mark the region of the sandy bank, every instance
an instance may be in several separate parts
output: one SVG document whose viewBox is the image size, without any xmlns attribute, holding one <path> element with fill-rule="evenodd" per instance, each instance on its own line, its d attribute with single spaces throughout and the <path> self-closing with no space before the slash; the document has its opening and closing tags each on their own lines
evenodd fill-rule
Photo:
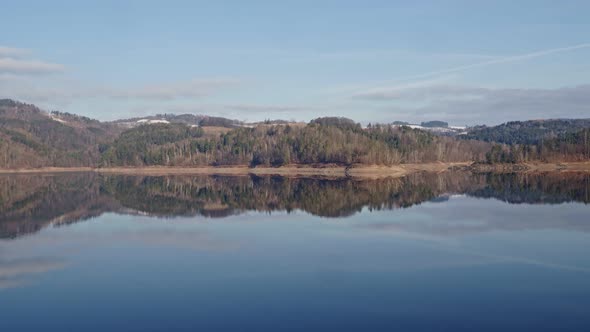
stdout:
<svg viewBox="0 0 590 332">
<path fill-rule="evenodd" d="M 562 163 L 531 163 L 509 164 L 495 164 L 491 165 L 483 164 L 474 164 L 469 167 L 472 171 L 481 172 L 561 172 L 565 171 L 580 172 L 590 172 L 590 162 L 564 162 Z"/>
<path fill-rule="evenodd" d="M 301 165 L 291 165 L 279 167 L 261 167 L 251 168 L 247 166 L 215 167 L 211 166 L 191 167 L 126 167 L 106 168 L 72 167 L 65 168 L 55 167 L 28 169 L 0 169 L 0 174 L 23 174 L 46 173 L 84 172 L 94 172 L 108 174 L 148 175 L 247 175 L 251 174 L 260 175 L 301 176 L 318 176 L 341 177 L 347 176 L 368 178 L 391 177 L 398 177 L 417 172 L 442 172 L 456 169 L 483 172 L 537 172 L 560 171 L 590 171 L 590 162 L 570 163 L 532 163 L 512 165 L 508 164 L 491 165 L 479 164 L 473 164 L 469 162 L 461 163 L 438 163 L 404 164 L 389 166 L 365 165 L 356 165 L 349 167 L 330 165 L 313 166 Z"/>
<path fill-rule="evenodd" d="M 46 173 L 83 172 L 94 172 L 108 174 L 153 175 L 183 175 L 248 175 L 252 174 L 259 175 L 302 176 L 319 176 L 342 177 L 346 176 L 359 177 L 397 177 L 420 171 L 439 172 L 446 171 L 453 167 L 468 167 L 471 163 L 433 163 L 431 164 L 405 164 L 392 166 L 358 165 L 350 167 L 331 165 L 308 166 L 304 165 L 291 165 L 279 167 L 259 167 L 251 168 L 247 166 L 215 167 L 211 166 L 193 167 L 164 167 L 160 166 L 148 167 L 125 167 L 103 168 L 78 167 L 64 168 L 56 167 L 25 169 L 0 169 L 0 174 L 23 174 Z"/>
</svg>

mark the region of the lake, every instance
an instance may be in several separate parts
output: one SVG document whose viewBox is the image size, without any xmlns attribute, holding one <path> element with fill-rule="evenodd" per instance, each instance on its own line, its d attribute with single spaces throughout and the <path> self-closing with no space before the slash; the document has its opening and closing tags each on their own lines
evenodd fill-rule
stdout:
<svg viewBox="0 0 590 332">
<path fill-rule="evenodd" d="M 590 331 L 590 177 L 589 173 L 489 174 L 447 172 L 438 174 L 422 173 L 399 178 L 369 180 L 310 178 L 194 176 L 130 176 L 89 173 L 18 175 L 0 175 L 0 331 L 9 331 L 357 331 Z"/>
</svg>

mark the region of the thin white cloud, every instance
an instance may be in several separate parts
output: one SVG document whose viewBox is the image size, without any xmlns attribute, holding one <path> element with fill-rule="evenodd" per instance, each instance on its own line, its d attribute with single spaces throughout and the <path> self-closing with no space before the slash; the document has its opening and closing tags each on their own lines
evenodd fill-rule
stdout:
<svg viewBox="0 0 590 332">
<path fill-rule="evenodd" d="M 534 118 L 560 118 L 567 117 L 589 118 L 590 112 L 590 85 L 585 85 L 552 89 L 498 89 L 475 86 L 441 84 L 437 79 L 471 69 L 512 62 L 523 61 L 553 54 L 590 48 L 590 42 L 566 47 L 549 49 L 517 55 L 497 58 L 486 61 L 426 73 L 404 78 L 411 83 L 357 89 L 351 94 L 351 98 L 374 101 L 390 101 L 393 105 L 385 107 L 380 106 L 377 112 L 388 118 L 402 118 L 412 121 L 439 119 L 464 124 L 493 124 L 514 120 L 524 120 Z M 410 82 L 418 79 L 423 79 L 417 82 Z"/>
<path fill-rule="evenodd" d="M 566 47 L 548 49 L 517 55 L 501 57 L 486 61 L 460 66 L 450 68 L 426 73 L 408 77 L 405 79 L 416 79 L 430 77 L 459 72 L 475 68 L 483 67 L 498 64 L 521 61 L 535 58 L 557 53 L 572 51 L 586 48 L 590 48 L 590 42 Z"/>
<path fill-rule="evenodd" d="M 242 111 L 252 113 L 265 113 L 269 112 L 276 113 L 297 112 L 306 110 L 310 110 L 311 108 L 300 107 L 298 106 L 276 105 L 270 105 L 248 104 L 235 104 L 231 105 L 226 105 L 223 107 L 229 110 Z"/>
<path fill-rule="evenodd" d="M 134 99 L 147 99 L 168 100 L 180 98 L 198 98 L 207 96 L 222 89 L 237 85 L 241 82 L 237 79 L 227 78 L 214 78 L 210 79 L 197 79 L 186 82 L 181 82 L 166 84 L 160 84 L 128 89 L 122 88 L 107 91 L 108 96 L 113 98 Z"/>
<path fill-rule="evenodd" d="M 305 48 L 237 48 L 217 47 L 215 48 L 206 48 L 200 49 L 200 52 L 212 55 L 220 54 L 243 57 L 245 56 L 277 60 L 292 61 L 296 62 L 301 61 L 305 62 L 316 61 L 353 60 L 392 59 L 402 57 L 438 59 L 442 58 L 451 59 L 486 59 L 497 58 L 497 56 L 491 55 L 471 53 L 425 53 L 404 49 L 381 49 L 377 48 L 373 49 L 343 50 L 324 51 L 315 49 Z"/>
<path fill-rule="evenodd" d="M 316 106 L 284 105 L 252 104 L 214 104 L 200 103 L 196 104 L 188 103 L 173 105 L 160 105 L 148 104 L 139 106 L 129 109 L 126 113 L 117 115 L 116 119 L 123 117 L 146 116 L 164 113 L 181 114 L 198 114 L 224 117 L 246 122 L 251 121 L 261 121 L 270 118 L 274 119 L 283 117 L 289 113 L 289 120 L 296 120 L 292 117 L 296 115 L 299 117 L 306 114 L 316 118 L 324 109 Z"/>
<path fill-rule="evenodd" d="M 369 91 L 355 95 L 355 97 L 361 99 L 384 100 L 400 100 L 425 101 L 433 99 L 450 99 L 473 98 L 479 97 L 483 94 L 485 94 L 490 91 L 486 88 L 467 86 L 443 85 L 434 85 L 427 87 L 423 87 L 396 89 L 381 89 Z"/>
<path fill-rule="evenodd" d="M 47 74 L 52 73 L 64 71 L 65 67 L 64 65 L 35 60 L 27 60 L 12 58 L 0 58 L 0 73 L 23 74 Z"/>
<path fill-rule="evenodd" d="M 42 78 L 37 76 L 32 77 L 15 74 L 0 74 L 0 91 L 3 97 L 15 99 L 22 101 L 34 103 L 43 103 L 48 102 L 58 104 L 69 102 L 75 99 L 92 97 L 96 96 L 100 89 L 88 87 L 80 83 L 76 84 L 71 82 L 64 82 L 61 80 L 51 80 Z"/>
<path fill-rule="evenodd" d="M 434 86 L 447 86 L 441 84 L 450 81 L 451 77 L 441 77 L 432 79 L 419 81 L 408 83 L 393 85 L 395 86 L 380 87 L 359 91 L 353 94 L 352 97 L 356 99 L 370 99 L 379 100 L 396 99 L 406 95 L 411 94 L 416 91 L 422 91 L 426 88 L 429 89 Z"/>
<path fill-rule="evenodd" d="M 19 57 L 30 54 L 30 51 L 25 49 L 4 46 L 0 46 L 0 58 L 9 57 L 13 58 L 18 57 Z"/>
<path fill-rule="evenodd" d="M 590 118 L 590 85 L 585 85 L 552 89 L 499 89 L 471 86 L 434 85 L 420 88 L 392 91 L 388 94 L 381 94 L 365 95 L 365 99 L 378 100 L 390 100 L 396 104 L 382 108 L 379 113 L 393 119 L 401 117 L 406 120 L 419 121 L 436 119 L 448 121 L 458 124 L 496 124 L 508 121 L 548 118 Z M 427 103 L 416 107 L 404 106 L 418 101 Z"/>
<path fill-rule="evenodd" d="M 31 52 L 26 49 L 4 46 L 0 46 L 0 75 L 37 75 L 48 74 L 65 71 L 65 66 L 61 64 L 38 60 L 28 58 Z"/>
<path fill-rule="evenodd" d="M 191 99 L 205 97 L 240 84 L 239 80 L 231 78 L 196 79 L 188 81 L 184 81 L 135 87 L 116 87 L 90 86 L 79 82 L 63 81 L 42 81 L 11 74 L 0 74 L 0 90 L 4 96 L 30 102 L 49 102 L 62 103 L 76 100 L 93 98 L 121 100 L 134 100 L 167 101 L 184 98 Z"/>
<path fill-rule="evenodd" d="M 403 77 L 394 80 L 376 81 L 368 83 L 351 85 L 338 89 L 334 89 L 330 92 L 343 93 L 352 91 L 353 98 L 357 98 L 368 92 L 375 92 L 388 90 L 399 89 L 409 84 L 420 84 L 423 82 L 429 83 L 431 79 L 435 79 L 441 77 L 447 77 L 465 71 L 472 69 L 480 68 L 498 64 L 508 63 L 528 60 L 553 54 L 573 51 L 588 48 L 590 48 L 590 42 L 564 47 L 548 49 L 516 55 L 506 56 L 495 56 L 488 60 L 444 69 L 420 74 Z M 405 82 L 411 82 L 420 79 L 427 79 L 429 80 L 414 83 L 402 83 Z"/>
</svg>

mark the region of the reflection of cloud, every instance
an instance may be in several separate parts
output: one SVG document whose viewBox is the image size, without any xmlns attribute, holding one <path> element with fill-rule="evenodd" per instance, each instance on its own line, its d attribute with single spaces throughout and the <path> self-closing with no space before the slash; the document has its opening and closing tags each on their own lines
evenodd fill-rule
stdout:
<svg viewBox="0 0 590 332">
<path fill-rule="evenodd" d="M 551 229 L 570 230 L 590 232 L 590 225 L 586 222 L 571 222 L 564 224 L 562 220 L 554 220 L 556 219 L 525 222 L 521 220 L 507 219 L 503 221 L 499 220 L 484 220 L 480 223 L 476 222 L 470 223 L 469 222 L 445 223 L 436 224 L 434 223 L 422 224 L 418 223 L 412 225 L 399 223 L 393 224 L 375 224 L 364 226 L 371 229 L 395 232 L 410 233 L 417 233 L 434 236 L 458 236 L 495 231 L 515 231 L 538 230 Z"/>
<path fill-rule="evenodd" d="M 125 232 L 119 232 L 109 235 L 110 242 L 114 241 L 121 242 L 138 242 L 146 245 L 155 246 L 174 246 L 188 249 L 199 250 L 223 250 L 235 246 L 235 245 L 216 239 L 211 238 L 210 234 L 202 231 L 188 230 L 180 230 L 169 228 L 165 229 L 144 230 Z"/>
<path fill-rule="evenodd" d="M 0 290 L 5 289 L 14 288 L 22 286 L 24 283 L 23 281 L 19 280 L 6 280 L 0 279 Z"/>
<path fill-rule="evenodd" d="M 543 261 L 524 257 L 510 256 L 497 255 L 471 252 L 470 254 L 492 259 L 497 259 L 505 262 L 520 263 L 518 264 L 532 265 L 552 269 L 573 271 L 590 273 L 590 269 L 582 266 L 576 266 Z"/>
<path fill-rule="evenodd" d="M 359 225 L 361 227 L 380 231 L 404 234 L 413 234 L 428 237 L 451 237 L 498 231 L 524 231 L 553 229 L 558 230 L 582 232 L 590 232 L 590 222 L 584 217 L 588 208 L 580 204 L 572 203 L 559 209 L 554 209 L 550 206 L 541 205 L 530 208 L 526 205 L 514 206 L 497 200 L 483 199 L 478 199 L 466 197 L 451 198 L 446 204 L 427 203 L 420 206 L 420 213 L 425 215 L 426 219 L 413 222 L 380 222 Z M 546 209 L 552 209 L 552 213 L 547 213 Z M 458 200 L 462 204 L 457 204 Z"/>
<path fill-rule="evenodd" d="M 582 266 L 564 264 L 541 260 L 538 259 L 512 255 L 505 255 L 483 252 L 467 247 L 463 246 L 458 243 L 452 243 L 435 240 L 427 242 L 423 242 L 423 246 L 428 247 L 435 250 L 439 253 L 446 252 L 444 253 L 455 254 L 464 257 L 462 261 L 449 263 L 445 261 L 430 262 L 426 265 L 419 268 L 423 269 L 444 268 L 463 266 L 487 265 L 496 264 L 515 264 L 528 265 L 557 270 L 562 270 L 589 273 L 590 268 Z"/>
<path fill-rule="evenodd" d="M 175 247 L 196 250 L 225 250 L 235 248 L 238 244 L 234 242 L 227 241 L 214 237 L 207 231 L 193 228 L 196 224 L 191 221 L 188 225 L 184 226 L 182 221 L 172 220 L 166 220 L 161 218 L 133 216 L 135 221 L 129 224 L 140 228 L 120 229 L 116 228 L 110 231 L 85 232 L 77 233 L 74 238 L 70 234 L 57 232 L 42 234 L 29 238 L 35 246 L 50 247 L 56 247 L 63 243 L 67 243 L 76 247 L 102 247 L 106 244 L 134 244 L 144 246 L 152 246 Z M 28 242 L 7 242 L 7 247 L 11 247 L 15 250 L 20 249 L 26 251 Z M 116 227 L 116 223 L 112 223 L 108 221 L 102 221 L 107 224 L 103 227 Z M 0 271 L 2 264 L 0 260 Z"/>
<path fill-rule="evenodd" d="M 34 281 L 35 277 L 51 271 L 62 269 L 66 266 L 67 257 L 81 249 L 99 251 L 108 246 L 118 245 L 131 246 L 137 248 L 175 248 L 185 251 L 229 251 L 234 250 L 242 244 L 238 241 L 221 239 L 213 236 L 208 232 L 195 228 L 192 222 L 183 226 L 184 222 L 142 217 L 134 217 L 132 222 L 127 223 L 123 221 L 123 227 L 119 229 L 120 221 L 110 222 L 108 217 L 100 223 L 101 225 L 88 231 L 74 233 L 57 231 L 53 232 L 39 233 L 35 236 L 26 237 L 13 241 L 0 241 L 0 289 L 12 288 L 28 284 L 30 280 Z M 63 257 L 63 259 L 37 258 L 40 253 L 47 253 L 50 249 L 52 257 Z"/>
<path fill-rule="evenodd" d="M 42 274 L 46 272 L 63 268 L 66 264 L 60 260 L 48 259 L 42 259 L 38 258 L 36 259 L 24 259 L 8 261 L 0 261 L 0 289 L 16 287 L 21 285 L 32 275 Z"/>
<path fill-rule="evenodd" d="M 569 265 L 540 260 L 539 259 L 523 257 L 511 255 L 505 255 L 493 254 L 477 251 L 466 247 L 458 246 L 450 246 L 442 247 L 438 248 L 443 251 L 477 257 L 488 262 L 483 264 L 508 263 L 512 263 L 536 266 L 551 269 L 572 271 L 590 273 L 590 268 L 582 266 Z"/>
</svg>

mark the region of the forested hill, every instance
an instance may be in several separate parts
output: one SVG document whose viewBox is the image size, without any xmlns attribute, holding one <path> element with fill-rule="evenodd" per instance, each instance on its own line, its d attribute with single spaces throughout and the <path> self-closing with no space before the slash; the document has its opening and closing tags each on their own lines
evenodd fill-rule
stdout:
<svg viewBox="0 0 590 332">
<path fill-rule="evenodd" d="M 194 115 L 165 115 L 112 122 L 103 122 L 67 113 L 42 111 L 33 105 L 0 99 L 0 168 L 68 167 L 81 166 L 97 167 L 138 166 L 219 166 L 226 165 L 279 166 L 288 164 L 323 165 L 335 164 L 340 165 L 392 165 L 402 163 L 461 162 L 515 163 L 533 161 L 578 161 L 590 159 L 590 131 L 578 129 L 590 127 L 590 120 L 566 120 L 530 121 L 519 123 L 512 122 L 502 126 L 476 129 L 464 138 L 439 136 L 434 133 L 404 125 L 374 124 L 365 128 L 350 119 L 333 117 L 319 118 L 306 123 L 293 123 L 282 121 L 266 121 L 262 123 L 248 124 L 229 119 Z M 543 142 L 533 139 L 542 132 Z M 505 142 L 511 144 L 498 144 L 493 142 Z"/>
<path fill-rule="evenodd" d="M 33 105 L 21 103 L 3 98 L 0 102 L 0 168 L 13 168 L 55 166 L 93 166 L 100 160 L 101 148 L 118 136 L 122 129 L 118 126 L 67 113 L 61 113 L 57 112 L 49 113 L 43 111 Z"/>
<path fill-rule="evenodd" d="M 564 138 L 569 134 L 575 133 L 590 127 L 590 119 L 551 119 L 546 120 L 514 121 L 491 127 L 481 126 L 471 128 L 467 134 L 460 136 L 466 139 L 471 139 L 508 144 L 540 144 L 543 140 Z"/>
<path fill-rule="evenodd" d="M 490 150 L 491 144 L 483 142 L 459 140 L 448 137 L 439 137 L 427 132 L 407 127 L 394 127 L 386 125 L 376 125 L 365 129 L 351 120 L 339 118 L 319 118 L 306 125 L 259 125 L 253 128 L 244 127 L 235 129 L 216 135 L 207 135 L 202 128 L 190 128 L 168 124 L 155 124 L 133 128 L 125 132 L 110 145 L 103 155 L 101 166 L 142 166 L 157 165 L 180 166 L 205 165 L 222 165 L 279 166 L 287 164 L 337 164 L 341 165 L 362 164 L 390 165 L 394 164 L 445 161 L 459 161 L 484 160 L 486 152 Z"/>
</svg>

